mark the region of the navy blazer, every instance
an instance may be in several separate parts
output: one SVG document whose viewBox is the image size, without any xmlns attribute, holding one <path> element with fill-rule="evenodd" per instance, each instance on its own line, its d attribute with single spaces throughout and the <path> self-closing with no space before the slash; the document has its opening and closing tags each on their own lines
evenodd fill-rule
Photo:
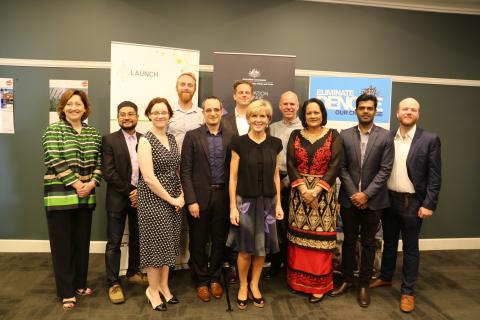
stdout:
<svg viewBox="0 0 480 320">
<path fill-rule="evenodd" d="M 131 183 L 132 170 L 130 156 L 122 129 L 102 137 L 102 175 L 107 184 L 106 207 L 107 211 L 116 212 L 122 211 L 126 206 L 130 205 L 129 194 L 132 190 L 137 189 Z M 137 131 L 137 142 L 141 136 Z"/>
<path fill-rule="evenodd" d="M 339 175 L 341 182 L 341 186 L 339 196 L 339 203 L 343 206 L 349 208 L 353 206 L 350 197 L 355 193 L 362 191 L 368 196 L 368 200 L 367 205 L 370 210 L 380 210 L 390 206 L 388 191 L 386 183 L 390 176 L 393 165 L 394 157 L 394 147 L 393 140 L 389 131 L 380 127 L 373 125 L 371 129 L 364 160 L 363 166 L 361 166 L 360 135 L 357 125 L 340 132 L 343 142 L 343 155 Z M 361 180 L 362 190 L 357 189 Z"/>
<path fill-rule="evenodd" d="M 435 210 L 437 206 L 439 193 L 441 186 L 441 144 L 440 139 L 436 134 L 428 132 L 422 129 L 417 127 L 410 148 L 406 161 L 408 176 L 414 187 L 416 195 L 422 204 L 421 206 L 431 210 Z M 392 133 L 392 138 L 395 137 L 397 130 Z"/>
<path fill-rule="evenodd" d="M 201 211 L 207 209 L 211 194 L 211 174 L 206 124 L 198 128 L 187 132 L 182 146 L 180 175 L 186 204 L 198 203 Z M 225 152 L 225 190 L 228 190 L 229 154 L 229 146 L 234 134 L 231 130 L 222 126 L 222 141 Z"/>
</svg>

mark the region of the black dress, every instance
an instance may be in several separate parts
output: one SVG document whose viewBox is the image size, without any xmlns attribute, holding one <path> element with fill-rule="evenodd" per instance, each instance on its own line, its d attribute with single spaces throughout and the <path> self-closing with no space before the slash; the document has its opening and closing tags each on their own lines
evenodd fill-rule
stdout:
<svg viewBox="0 0 480 320">
<path fill-rule="evenodd" d="M 238 171 L 236 200 L 241 222 L 238 227 L 231 225 L 227 244 L 240 252 L 246 252 L 258 256 L 264 256 L 269 253 L 274 253 L 279 251 L 275 219 L 276 191 L 274 181 L 274 176 L 277 156 L 282 149 L 282 143 L 280 139 L 268 135 L 265 140 L 258 144 L 252 140 L 246 135 L 234 138 L 231 144 L 232 150 L 236 152 L 240 158 Z"/>
<path fill-rule="evenodd" d="M 167 265 L 171 267 L 175 267 L 176 256 L 179 255 L 180 243 L 181 219 L 181 212 L 176 212 L 175 207 L 170 204 L 153 193 L 145 182 L 141 176 L 138 186 L 138 215 L 140 250 L 140 263 L 142 268 L 149 267 L 161 267 Z M 177 174 L 180 164 L 180 158 L 174 136 L 170 134 L 167 134 L 170 150 L 167 149 L 151 132 L 147 132 L 144 136 L 150 143 L 152 150 L 152 156 L 154 172 L 160 183 L 167 192 L 174 198 L 180 196 L 181 192 L 181 187 L 180 180 Z"/>
</svg>

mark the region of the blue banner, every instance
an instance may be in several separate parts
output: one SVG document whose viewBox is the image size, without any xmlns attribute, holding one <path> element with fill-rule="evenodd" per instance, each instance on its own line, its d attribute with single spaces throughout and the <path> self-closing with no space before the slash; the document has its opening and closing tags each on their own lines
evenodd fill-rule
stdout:
<svg viewBox="0 0 480 320">
<path fill-rule="evenodd" d="M 357 78 L 335 77 L 325 77 L 317 76 L 315 77 L 310 77 L 309 90 L 309 98 L 315 97 L 321 99 L 325 104 L 327 111 L 329 124 L 333 121 L 333 127 L 343 128 L 355 125 L 358 121 L 355 112 L 355 102 L 358 96 L 364 93 L 374 94 L 378 98 L 377 112 L 374 123 L 388 129 L 390 125 L 392 80 L 388 78 Z"/>
</svg>

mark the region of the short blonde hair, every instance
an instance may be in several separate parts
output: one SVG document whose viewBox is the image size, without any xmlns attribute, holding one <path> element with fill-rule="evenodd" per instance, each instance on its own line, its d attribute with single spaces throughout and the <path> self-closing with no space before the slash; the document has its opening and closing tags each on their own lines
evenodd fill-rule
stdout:
<svg viewBox="0 0 480 320">
<path fill-rule="evenodd" d="M 263 99 L 259 99 L 254 101 L 249 104 L 246 110 L 246 117 L 247 119 L 254 115 L 264 112 L 268 118 L 270 123 L 272 119 L 273 110 L 271 105 L 269 101 Z"/>
</svg>

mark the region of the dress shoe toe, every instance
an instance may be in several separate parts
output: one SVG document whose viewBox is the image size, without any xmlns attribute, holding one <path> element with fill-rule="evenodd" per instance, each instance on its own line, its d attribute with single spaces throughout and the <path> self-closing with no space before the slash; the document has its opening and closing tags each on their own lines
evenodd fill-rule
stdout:
<svg viewBox="0 0 480 320">
<path fill-rule="evenodd" d="M 371 284 L 370 282 L 369 288 L 371 288 L 371 289 L 380 287 L 385 286 L 391 286 L 392 284 L 392 282 L 390 281 L 383 280 L 380 278 L 376 278 Z"/>
<path fill-rule="evenodd" d="M 209 290 L 207 286 L 200 286 L 196 288 L 197 294 L 198 297 L 201 301 L 206 302 L 210 301 L 210 294 Z"/>
<path fill-rule="evenodd" d="M 335 289 L 328 294 L 332 297 L 336 297 L 341 295 L 347 292 L 350 287 L 351 289 L 352 285 L 352 284 L 347 282 L 343 282 L 337 289 Z"/>
</svg>

